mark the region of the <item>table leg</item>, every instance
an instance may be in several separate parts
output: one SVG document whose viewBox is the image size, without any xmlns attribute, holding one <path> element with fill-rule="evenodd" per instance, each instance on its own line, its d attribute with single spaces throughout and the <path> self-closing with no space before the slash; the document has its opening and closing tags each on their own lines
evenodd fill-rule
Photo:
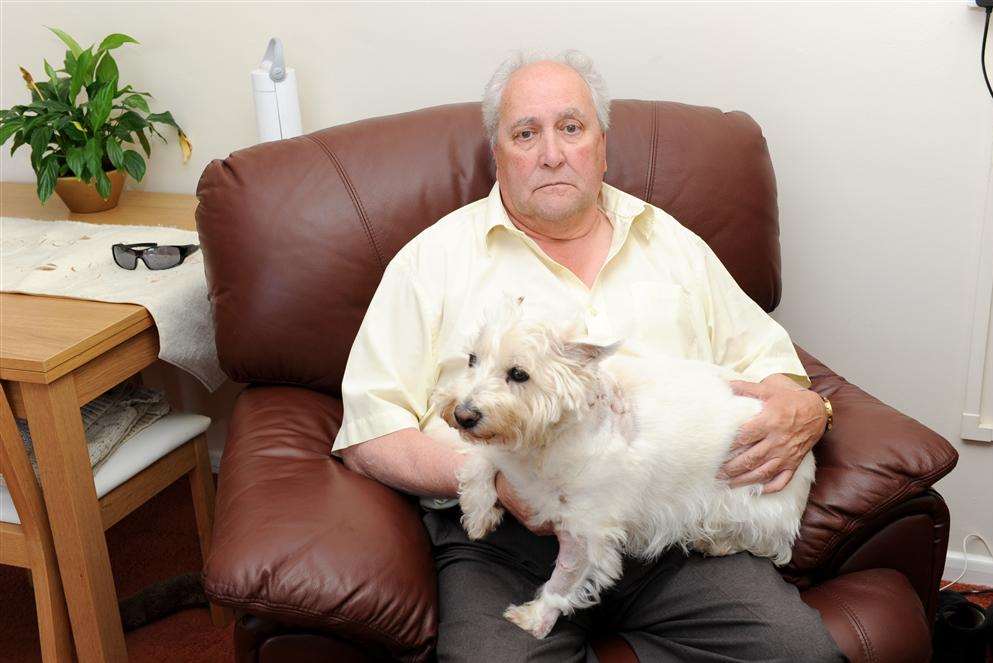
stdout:
<svg viewBox="0 0 993 663">
<path fill-rule="evenodd" d="M 48 384 L 23 383 L 23 392 L 29 427 L 39 463 L 44 494 L 79 660 L 83 663 L 96 662 L 126 662 L 127 654 L 107 548 L 73 380 L 71 374 Z"/>
</svg>

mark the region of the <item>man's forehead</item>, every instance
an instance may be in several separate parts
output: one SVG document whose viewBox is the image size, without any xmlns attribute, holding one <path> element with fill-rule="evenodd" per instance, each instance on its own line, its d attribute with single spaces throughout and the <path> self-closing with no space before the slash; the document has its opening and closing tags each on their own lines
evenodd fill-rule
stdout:
<svg viewBox="0 0 993 663">
<path fill-rule="evenodd" d="M 553 118 L 556 122 L 564 119 L 570 119 L 587 120 L 586 115 L 583 111 L 576 107 L 568 107 L 556 113 Z M 512 120 L 511 128 L 524 125 L 539 124 L 544 119 L 535 115 L 525 115 Z"/>
</svg>

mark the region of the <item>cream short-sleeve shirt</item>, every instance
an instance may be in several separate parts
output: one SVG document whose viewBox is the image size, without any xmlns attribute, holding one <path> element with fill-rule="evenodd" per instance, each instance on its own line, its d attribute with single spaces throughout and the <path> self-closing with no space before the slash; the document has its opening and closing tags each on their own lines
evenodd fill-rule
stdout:
<svg viewBox="0 0 993 663">
<path fill-rule="evenodd" d="M 804 387 L 810 384 L 786 331 L 742 291 L 707 244 L 661 209 L 603 183 L 599 203 L 614 227 L 609 254 L 591 289 L 545 253 L 509 220 L 496 183 L 488 197 L 456 210 L 420 233 L 399 251 L 387 267 L 352 346 L 342 383 L 345 419 L 333 445 L 333 452 L 405 428 L 421 428 L 427 418 L 430 392 L 441 377 L 465 365 L 467 341 L 476 330 L 484 308 L 501 296 L 524 296 L 527 303 L 554 318 L 581 318 L 588 339 L 606 342 L 625 338 L 621 351 L 631 348 L 701 360 L 727 367 L 756 382 L 776 373 L 788 374 Z"/>
</svg>

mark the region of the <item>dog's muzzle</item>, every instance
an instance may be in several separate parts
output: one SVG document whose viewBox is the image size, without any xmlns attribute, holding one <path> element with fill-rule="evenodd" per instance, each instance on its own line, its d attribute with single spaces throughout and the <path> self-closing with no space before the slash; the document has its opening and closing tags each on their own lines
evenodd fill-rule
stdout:
<svg viewBox="0 0 993 663">
<path fill-rule="evenodd" d="M 469 430 L 477 425 L 482 418 L 482 413 L 473 408 L 460 404 L 454 408 L 454 417 L 461 428 Z"/>
</svg>

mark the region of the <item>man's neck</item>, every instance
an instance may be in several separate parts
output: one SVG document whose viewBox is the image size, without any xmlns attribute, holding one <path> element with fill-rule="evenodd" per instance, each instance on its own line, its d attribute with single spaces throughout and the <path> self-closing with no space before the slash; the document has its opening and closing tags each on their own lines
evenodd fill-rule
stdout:
<svg viewBox="0 0 993 663">
<path fill-rule="evenodd" d="M 605 219 L 596 204 L 569 218 L 558 221 L 548 221 L 543 219 L 518 217 L 507 209 L 508 216 L 512 224 L 542 246 L 563 246 L 573 242 L 580 243 L 589 238 Z"/>
</svg>

